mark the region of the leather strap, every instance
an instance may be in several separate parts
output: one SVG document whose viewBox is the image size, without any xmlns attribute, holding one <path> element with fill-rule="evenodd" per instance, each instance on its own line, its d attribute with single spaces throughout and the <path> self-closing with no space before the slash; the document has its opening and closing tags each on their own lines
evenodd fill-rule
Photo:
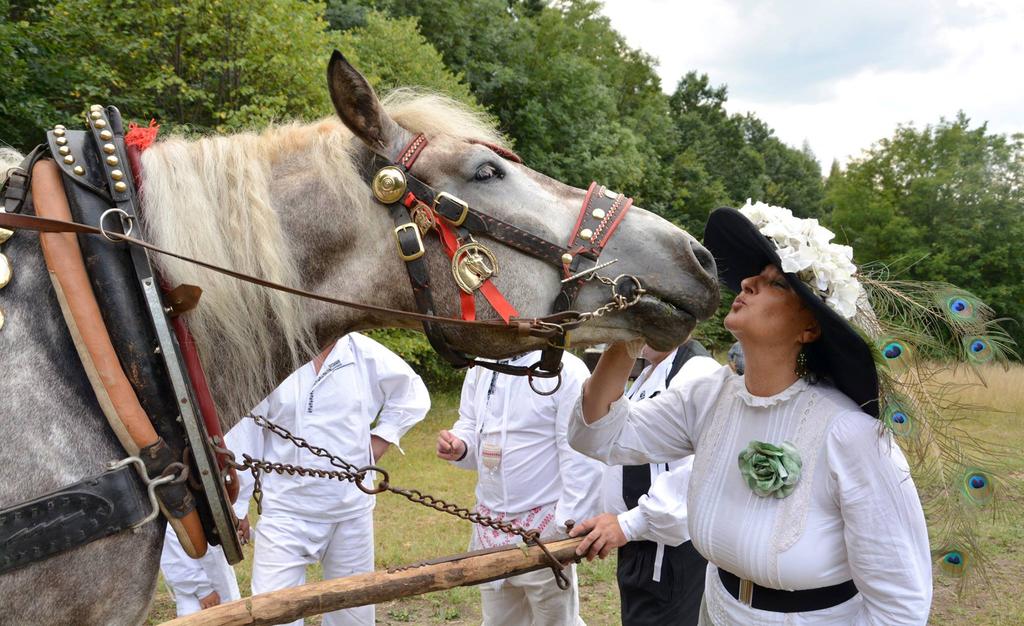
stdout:
<svg viewBox="0 0 1024 626">
<path fill-rule="evenodd" d="M 0 510 L 0 574 L 130 528 L 145 519 L 150 512 L 150 503 L 146 497 L 147 492 L 134 466 L 129 465 L 88 478 L 33 500 Z"/>
<path fill-rule="evenodd" d="M 859 592 L 852 579 L 836 585 L 812 589 L 789 591 L 767 588 L 748 581 L 753 589 L 749 604 L 753 609 L 782 613 L 791 613 L 817 611 L 833 607 L 843 603 L 856 596 Z M 740 589 L 741 579 L 728 571 L 718 568 L 719 577 L 723 585 L 733 598 L 740 600 Z"/>
</svg>

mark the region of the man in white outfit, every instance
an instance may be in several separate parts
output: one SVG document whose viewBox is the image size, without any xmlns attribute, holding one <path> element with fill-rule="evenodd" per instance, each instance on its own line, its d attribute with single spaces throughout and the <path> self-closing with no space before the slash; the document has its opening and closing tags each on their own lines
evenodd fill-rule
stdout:
<svg viewBox="0 0 1024 626">
<path fill-rule="evenodd" d="M 240 599 L 240 594 L 234 570 L 227 562 L 221 547 L 210 545 L 205 555 L 197 560 L 187 555 L 180 543 L 175 532 L 168 525 L 161 556 L 160 568 L 167 586 L 176 604 L 178 618 L 216 605 Z"/>
<path fill-rule="evenodd" d="M 589 372 L 581 360 L 568 353 L 563 356 L 561 388 L 546 397 L 533 391 L 526 377 L 501 374 L 476 366 L 467 374 L 462 390 L 459 417 L 451 431 L 441 430 L 437 443 L 437 455 L 461 468 L 478 471 L 476 512 L 528 529 L 539 530 L 542 538 L 565 533 L 565 520 L 581 520 L 598 512 L 602 464 L 570 449 L 566 439 L 568 420 Z M 550 570 L 542 570 L 480 585 L 484 626 L 572 626 L 583 623 L 579 616 L 578 589 L 574 566 L 566 570 L 572 584 L 569 590 L 559 590 Z M 520 538 L 476 525 L 471 542 L 471 550 L 503 546 L 518 542 Z M 507 361 L 513 365 L 530 365 L 539 360 L 540 352 L 532 352 Z M 534 385 L 543 391 L 555 387 L 554 380 L 534 380 Z"/>
<path fill-rule="evenodd" d="M 696 625 L 698 619 L 707 562 L 695 550 L 689 540 L 686 498 L 693 460 L 691 455 L 672 462 L 635 466 L 605 466 L 603 489 L 605 513 L 581 523 L 574 534 L 588 532 L 599 535 L 605 542 L 602 555 L 618 547 L 617 580 L 620 591 L 621 620 L 624 626 Z M 696 340 L 691 340 L 668 352 L 656 351 L 645 345 L 641 356 L 649 363 L 624 395 L 633 402 L 655 397 L 669 387 L 684 388 L 698 378 L 722 368 Z"/>
<path fill-rule="evenodd" d="M 302 438 L 358 467 L 376 463 L 392 444 L 398 446 L 401 436 L 425 417 L 430 405 L 428 393 L 419 376 L 399 357 L 372 339 L 352 332 L 329 346 L 313 361 L 298 369 L 252 411 Z M 374 570 L 373 518 L 374 496 L 361 492 L 354 483 L 308 477 L 267 474 L 262 477 L 263 513 L 256 527 L 252 577 L 253 595 L 303 584 L 308 564 L 321 562 L 325 580 Z M 244 419 L 227 435 L 229 446 L 237 456 L 246 452 L 254 458 L 328 470 L 338 470 L 328 459 L 314 455 L 259 427 L 252 419 Z M 373 605 L 324 614 L 324 626 L 365 625 L 376 622 Z M 234 510 L 241 519 L 246 515 L 253 486 L 250 474 L 240 474 L 240 494 Z"/>
</svg>

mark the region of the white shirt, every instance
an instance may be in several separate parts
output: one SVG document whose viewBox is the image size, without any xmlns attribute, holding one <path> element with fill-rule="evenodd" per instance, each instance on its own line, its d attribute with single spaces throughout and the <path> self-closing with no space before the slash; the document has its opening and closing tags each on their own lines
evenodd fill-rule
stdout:
<svg viewBox="0 0 1024 626">
<path fill-rule="evenodd" d="M 462 460 L 452 462 L 457 466 L 478 471 L 476 502 L 489 510 L 514 516 L 541 506 L 554 505 L 556 525 L 563 527 L 567 518 L 578 522 L 597 514 L 600 503 L 601 464 L 571 449 L 566 440 L 568 423 L 582 384 L 590 374 L 585 364 L 572 354 L 564 353 L 561 386 L 554 394 L 546 396 L 533 392 L 526 377 L 498 374 L 477 366 L 468 372 L 463 385 L 458 419 L 451 431 L 466 444 L 467 452 Z M 486 444 L 500 447 L 501 457 L 496 469 L 487 469 L 482 452 Z M 514 365 L 531 365 L 539 359 L 540 352 L 532 352 L 509 361 Z M 542 390 L 554 388 L 554 379 L 534 379 L 534 386 Z"/>
<path fill-rule="evenodd" d="M 430 406 L 429 395 L 419 376 L 399 357 L 377 342 L 358 333 L 351 333 L 338 340 L 317 373 L 312 363 L 307 363 L 293 373 L 252 411 L 311 443 L 358 467 L 372 464 L 371 435 L 376 435 L 397 446 L 402 435 L 425 416 Z M 374 498 L 360 491 L 353 482 L 265 473 L 262 478 L 263 498 L 263 515 L 281 515 L 319 522 L 337 522 L 357 516 L 374 506 Z M 257 459 L 329 470 L 338 470 L 329 460 L 300 449 L 289 441 L 261 428 L 252 419 L 243 419 L 226 435 L 228 446 L 239 459 L 244 452 Z M 240 493 L 234 508 L 240 518 L 247 513 L 253 483 L 250 473 L 239 472 Z"/>
<path fill-rule="evenodd" d="M 779 394 L 765 398 L 747 393 L 743 378 L 724 367 L 714 375 L 697 380 L 685 389 L 671 388 L 653 399 L 633 404 L 624 397 L 613 403 L 607 416 L 587 426 L 577 403 L 568 436 L 574 447 L 609 463 L 628 464 L 670 460 L 695 451 L 695 459 L 688 500 L 691 539 L 696 549 L 710 561 L 704 598 L 714 624 L 876 624 L 889 626 L 926 623 L 932 595 L 931 561 L 924 515 L 904 456 L 879 421 L 863 413 L 851 400 L 827 383 L 812 385 L 801 379 Z M 721 584 L 716 566 L 766 587 L 791 590 L 830 586 L 852 579 L 861 593 L 845 603 L 820 611 L 785 614 L 751 609 L 731 597 Z M 802 475 L 794 491 L 785 499 L 759 497 L 748 488 L 738 468 L 738 455 L 753 440 L 771 443 L 793 442 L 802 457 Z"/>
<path fill-rule="evenodd" d="M 693 461 L 692 454 L 670 462 L 651 464 L 651 487 L 646 495 L 641 496 L 636 507 L 627 511 L 622 492 L 622 465 L 605 466 L 603 486 L 605 510 L 617 514 L 620 526 L 628 541 L 649 540 L 660 544 L 675 546 L 689 540 L 686 505 L 688 483 Z M 671 369 L 677 350 L 673 350 L 658 365 L 648 365 L 625 394 L 628 399 L 638 401 L 655 397 L 666 389 L 665 381 Z M 693 356 L 681 367 L 668 386 L 682 388 L 698 378 L 715 372 L 722 366 L 711 357 Z"/>
</svg>

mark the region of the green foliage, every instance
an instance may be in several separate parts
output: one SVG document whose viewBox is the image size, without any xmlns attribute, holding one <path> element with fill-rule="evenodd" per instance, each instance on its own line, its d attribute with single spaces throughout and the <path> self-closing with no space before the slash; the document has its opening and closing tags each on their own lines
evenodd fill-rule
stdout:
<svg viewBox="0 0 1024 626">
<path fill-rule="evenodd" d="M 366 332 L 368 336 L 381 343 L 404 359 L 423 379 L 431 393 L 439 391 L 457 391 L 461 386 L 465 374 L 464 370 L 456 370 L 435 352 L 424 335 L 420 332 L 403 329 L 379 329 Z"/>
<path fill-rule="evenodd" d="M 862 159 L 851 162 L 844 174 L 830 176 L 827 202 L 832 208 L 830 219 L 840 238 L 853 245 L 859 263 L 881 262 L 902 279 L 948 281 L 975 293 L 995 309 L 997 315 L 1015 319 L 1006 328 L 1020 344 L 1024 339 L 1024 282 L 1024 155 L 1024 135 L 1007 136 L 988 133 L 985 123 L 971 129 L 970 121 L 962 112 L 956 118 L 919 129 L 901 125 L 891 137 L 877 142 Z"/>
</svg>

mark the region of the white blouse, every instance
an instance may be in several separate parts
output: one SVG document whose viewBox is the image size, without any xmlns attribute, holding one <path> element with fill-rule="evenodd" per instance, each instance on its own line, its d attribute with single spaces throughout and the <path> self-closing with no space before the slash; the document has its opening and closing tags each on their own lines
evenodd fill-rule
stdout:
<svg viewBox="0 0 1024 626">
<path fill-rule="evenodd" d="M 684 389 L 670 388 L 655 398 L 632 404 L 625 397 L 615 401 L 607 416 L 587 426 L 578 401 L 567 433 L 572 447 L 612 465 L 667 461 L 695 452 L 688 502 L 691 540 L 698 551 L 709 560 L 705 597 L 709 616 L 714 624 L 871 624 L 926 624 L 932 593 L 931 561 L 924 515 L 905 457 L 878 421 L 864 413 L 846 396 L 825 382 L 812 385 L 801 379 L 774 397 L 757 397 L 747 392 L 742 378 L 725 367 L 713 375 L 697 380 Z M 784 614 L 753 609 L 732 598 L 720 582 L 717 566 L 768 588 L 795 590 L 830 586 L 852 579 L 861 593 L 843 604 L 820 611 Z M 786 498 L 759 497 L 746 485 L 738 466 L 738 457 L 751 441 L 794 444 L 802 459 L 802 474 L 794 491 Z"/>
</svg>

